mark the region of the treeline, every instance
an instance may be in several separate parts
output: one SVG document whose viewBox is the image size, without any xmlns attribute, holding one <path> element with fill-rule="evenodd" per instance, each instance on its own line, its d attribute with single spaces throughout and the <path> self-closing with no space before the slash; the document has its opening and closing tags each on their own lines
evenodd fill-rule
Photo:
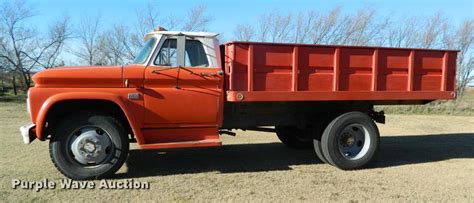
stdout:
<svg viewBox="0 0 474 203">
<path fill-rule="evenodd" d="M 466 19 L 459 24 L 453 24 L 451 20 L 440 12 L 434 15 L 426 17 L 414 16 L 416 15 L 397 17 L 396 13 L 391 13 L 384 16 L 378 13 L 373 8 L 362 8 L 354 14 L 343 14 L 342 7 L 338 6 L 327 12 L 308 11 L 296 13 L 286 13 L 274 12 L 263 13 L 258 20 L 244 24 L 237 25 L 233 33 L 237 40 L 244 41 L 283 42 L 317 44 L 371 46 L 405 47 L 460 50 L 457 60 L 457 89 L 458 95 L 462 95 L 463 91 L 474 78 L 474 54 L 473 50 L 474 36 L 474 18 Z"/>
<path fill-rule="evenodd" d="M 186 16 L 178 18 L 171 15 L 165 16 L 159 13 L 157 8 L 151 2 L 142 9 L 136 11 L 137 21 L 132 25 L 123 25 L 118 22 L 112 25 L 104 25 L 101 15 L 83 17 L 78 24 L 72 24 L 69 16 L 65 15 L 50 23 L 49 27 L 43 32 L 39 32 L 31 21 L 41 17 L 35 13 L 33 8 L 25 0 L 7 1 L 0 1 L 0 88 L 1 94 L 9 89 L 16 95 L 19 91 L 26 92 L 32 84 L 31 77 L 35 71 L 66 65 L 109 65 L 122 64 L 132 61 L 143 44 L 143 36 L 159 26 L 165 27 L 170 30 L 197 31 L 206 31 L 212 18 L 207 14 L 205 6 L 201 5 L 193 7 L 188 11 Z M 67 58 L 73 58 L 73 61 L 67 61 Z"/>
<path fill-rule="evenodd" d="M 143 43 L 143 35 L 159 26 L 172 30 L 193 31 L 207 31 L 213 17 L 203 5 L 192 7 L 185 16 L 176 17 L 171 14 L 158 12 L 158 3 L 151 2 L 142 9 L 136 11 L 136 22 L 131 25 L 125 25 L 118 22 L 112 25 L 104 25 L 101 15 L 84 17 L 78 24 L 73 24 L 68 16 L 63 16 L 50 24 L 45 32 L 39 33 L 30 20 L 40 17 L 33 13 L 28 3 L 23 0 L 4 1 L 0 8 L 0 80 L 12 82 L 14 77 L 24 91 L 31 85 L 31 76 L 33 71 L 65 65 L 104 65 L 123 64 L 131 61 Z M 343 14 L 343 7 L 338 6 L 329 11 L 319 12 L 309 10 L 296 13 L 274 11 L 261 14 L 258 18 L 244 24 L 236 25 L 231 37 L 225 36 L 229 40 L 279 42 L 304 43 L 317 44 L 368 45 L 400 47 L 455 49 L 459 50 L 457 69 L 457 81 L 459 95 L 474 78 L 474 57 L 472 49 L 474 41 L 474 19 L 466 19 L 459 24 L 453 24 L 448 17 L 440 13 L 428 17 L 412 16 L 397 17 L 397 13 L 383 15 L 370 8 L 363 8 L 352 14 Z M 67 62 L 66 58 L 74 58 Z"/>
</svg>

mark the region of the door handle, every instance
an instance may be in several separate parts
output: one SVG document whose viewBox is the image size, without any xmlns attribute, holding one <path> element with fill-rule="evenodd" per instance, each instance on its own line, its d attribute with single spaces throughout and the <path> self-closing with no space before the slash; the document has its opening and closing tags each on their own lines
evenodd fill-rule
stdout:
<svg viewBox="0 0 474 203">
<path fill-rule="evenodd" d="M 202 77 L 213 77 L 217 76 L 217 74 L 211 73 L 200 73 L 198 74 Z"/>
<path fill-rule="evenodd" d="M 214 77 L 221 76 L 225 73 L 221 70 L 220 70 L 216 73 L 200 73 L 199 75 L 203 77 Z"/>
</svg>

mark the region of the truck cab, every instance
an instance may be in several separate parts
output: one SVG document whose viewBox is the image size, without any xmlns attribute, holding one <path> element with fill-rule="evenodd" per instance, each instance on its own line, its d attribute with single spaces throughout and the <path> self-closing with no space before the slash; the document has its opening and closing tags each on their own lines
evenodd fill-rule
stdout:
<svg viewBox="0 0 474 203">
<path fill-rule="evenodd" d="M 189 32 L 154 31 L 145 36 L 145 47 L 134 62 L 134 68 L 124 67 L 124 83 L 128 84 L 128 88 L 136 88 L 143 97 L 143 116 L 142 129 L 143 139 L 141 143 L 146 148 L 156 148 L 160 146 L 148 144 L 166 143 L 168 148 L 171 142 L 202 141 L 207 139 L 207 142 L 195 143 L 191 146 L 202 145 L 220 145 L 217 134 L 219 128 L 222 124 L 223 112 L 223 98 L 224 94 L 223 85 L 223 71 L 221 65 L 219 43 L 215 33 Z M 130 80 L 136 73 L 132 71 L 143 72 L 143 80 Z M 136 66 L 140 63 L 144 66 Z M 178 138 L 175 134 L 181 134 Z"/>
</svg>

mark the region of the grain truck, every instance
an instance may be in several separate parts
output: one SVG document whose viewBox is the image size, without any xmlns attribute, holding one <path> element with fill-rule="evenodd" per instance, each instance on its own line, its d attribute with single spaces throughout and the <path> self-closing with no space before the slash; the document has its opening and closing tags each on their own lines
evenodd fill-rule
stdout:
<svg viewBox="0 0 474 203">
<path fill-rule="evenodd" d="M 343 170 L 361 169 L 372 160 L 379 146 L 379 132 L 375 122 L 384 123 L 385 119 L 383 112 L 376 112 L 373 105 L 402 105 L 425 104 L 438 99 L 448 100 L 455 98 L 455 71 L 457 51 L 425 49 L 270 43 L 256 42 L 228 42 L 220 44 L 215 33 L 166 31 L 159 29 L 146 34 L 144 47 L 133 62 L 127 65 L 117 66 L 62 67 L 40 71 L 33 76 L 34 86 L 28 92 L 27 108 L 32 122 L 20 128 L 22 139 L 27 144 L 36 139 L 43 141 L 49 140 L 49 152 L 55 167 L 68 178 L 81 180 L 106 178 L 115 173 L 123 164 L 127 157 L 130 143 L 136 142 L 140 149 L 159 149 L 221 146 L 219 136 L 223 134 L 233 135 L 235 129 L 274 132 L 284 145 L 299 150 L 312 149 L 320 160 Z"/>
</svg>

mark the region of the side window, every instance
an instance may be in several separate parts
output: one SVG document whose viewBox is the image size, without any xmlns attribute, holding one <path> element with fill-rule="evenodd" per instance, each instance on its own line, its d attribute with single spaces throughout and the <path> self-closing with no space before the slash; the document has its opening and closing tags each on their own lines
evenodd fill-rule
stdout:
<svg viewBox="0 0 474 203">
<path fill-rule="evenodd" d="M 202 43 L 200 41 L 196 40 L 186 40 L 185 50 L 186 54 L 185 58 L 186 66 L 199 67 L 209 67 L 209 62 L 204 48 Z"/>
<path fill-rule="evenodd" d="M 177 59 L 176 61 L 177 53 L 177 47 L 176 49 L 177 40 L 175 39 L 166 39 L 161 48 L 154 62 L 155 65 L 166 66 L 177 66 Z"/>
<path fill-rule="evenodd" d="M 197 40 L 186 40 L 185 51 L 185 66 L 190 67 L 208 67 L 209 63 L 203 46 L 201 42 Z M 161 48 L 154 62 L 155 65 L 164 66 L 177 66 L 177 39 L 166 39 Z"/>
</svg>

